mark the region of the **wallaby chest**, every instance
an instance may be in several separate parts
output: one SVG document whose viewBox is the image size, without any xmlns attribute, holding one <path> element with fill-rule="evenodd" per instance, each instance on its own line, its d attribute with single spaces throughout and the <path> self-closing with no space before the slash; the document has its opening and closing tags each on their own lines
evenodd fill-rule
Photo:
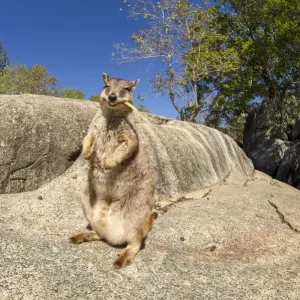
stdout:
<svg viewBox="0 0 300 300">
<path fill-rule="evenodd" d="M 113 157 L 117 159 L 127 147 L 131 140 L 137 140 L 137 136 L 131 124 L 126 118 L 107 118 L 103 119 L 100 125 L 97 129 L 98 133 L 95 144 L 94 160 L 94 164 L 102 170 L 105 168 L 105 164 L 107 160 Z M 118 169 L 120 171 L 124 163 L 121 163 Z"/>
<path fill-rule="evenodd" d="M 112 151 L 116 149 L 119 145 L 120 143 L 125 142 L 123 138 L 125 134 L 130 135 L 135 134 L 131 126 L 127 121 L 128 120 L 121 118 L 123 119 L 108 119 L 105 123 L 100 130 L 99 139 L 98 137 L 97 144 L 97 149 L 101 149 L 103 152 Z"/>
</svg>

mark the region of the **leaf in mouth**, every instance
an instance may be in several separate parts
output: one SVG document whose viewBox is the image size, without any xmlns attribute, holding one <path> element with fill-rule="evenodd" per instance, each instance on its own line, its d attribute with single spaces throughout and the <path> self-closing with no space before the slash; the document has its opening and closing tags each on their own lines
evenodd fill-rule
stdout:
<svg viewBox="0 0 300 300">
<path fill-rule="evenodd" d="M 141 120 L 143 120 L 143 119 L 140 113 L 137 108 L 132 105 L 132 104 L 128 102 L 124 102 L 125 104 L 133 110 L 139 113 L 137 114 L 139 115 Z"/>
<path fill-rule="evenodd" d="M 133 110 L 138 112 L 138 109 L 132 105 L 132 104 L 128 102 L 124 102 L 125 104 Z"/>
</svg>

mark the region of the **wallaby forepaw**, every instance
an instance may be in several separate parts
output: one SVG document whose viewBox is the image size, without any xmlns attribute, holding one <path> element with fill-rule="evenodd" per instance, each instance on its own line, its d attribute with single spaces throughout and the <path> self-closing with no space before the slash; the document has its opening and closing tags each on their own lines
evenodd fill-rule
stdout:
<svg viewBox="0 0 300 300">
<path fill-rule="evenodd" d="M 82 154 L 84 159 L 87 160 L 89 160 L 92 154 L 92 149 L 88 148 L 90 149 L 85 149 Z"/>
<path fill-rule="evenodd" d="M 94 146 L 95 138 L 97 134 L 97 132 L 95 129 L 94 131 L 85 137 L 83 143 L 83 147 L 82 154 L 84 158 L 84 159 L 89 160 L 91 157 L 94 150 Z"/>
<path fill-rule="evenodd" d="M 104 166 L 103 166 L 105 170 L 109 170 L 114 168 L 118 165 L 117 164 L 114 160 L 108 159 L 106 159 L 104 163 Z"/>
</svg>

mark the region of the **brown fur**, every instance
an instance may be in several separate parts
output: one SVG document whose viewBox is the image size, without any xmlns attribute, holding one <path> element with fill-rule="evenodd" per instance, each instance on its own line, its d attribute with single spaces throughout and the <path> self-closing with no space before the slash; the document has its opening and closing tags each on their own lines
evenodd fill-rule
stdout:
<svg viewBox="0 0 300 300">
<path fill-rule="evenodd" d="M 103 76 L 105 87 L 100 96 L 100 103 L 101 113 L 97 114 L 90 127 L 89 132 L 83 143 L 83 157 L 89 161 L 90 165 L 87 184 L 82 199 L 84 214 L 94 230 L 86 233 L 81 233 L 70 238 L 70 242 L 77 243 L 103 239 L 115 245 L 128 244 L 114 262 L 114 268 L 121 268 L 131 263 L 134 257 L 139 250 L 142 242 L 152 228 L 153 222 L 157 215 L 152 213 L 154 202 L 153 196 L 156 184 L 156 172 L 150 164 L 145 146 L 140 142 L 136 129 L 132 110 L 123 103 L 127 101 L 133 104 L 132 90 L 139 81 L 127 81 L 120 79 L 111 79 L 104 72 Z M 110 95 L 116 95 L 115 101 L 108 100 Z"/>
</svg>

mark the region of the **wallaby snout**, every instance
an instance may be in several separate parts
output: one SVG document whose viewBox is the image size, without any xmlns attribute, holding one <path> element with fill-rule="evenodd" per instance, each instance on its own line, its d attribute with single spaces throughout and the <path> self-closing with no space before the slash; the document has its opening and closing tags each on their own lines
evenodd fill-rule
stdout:
<svg viewBox="0 0 300 300">
<path fill-rule="evenodd" d="M 108 96 L 109 101 L 112 102 L 114 102 L 118 99 L 117 98 L 116 94 L 112 93 Z"/>
</svg>

